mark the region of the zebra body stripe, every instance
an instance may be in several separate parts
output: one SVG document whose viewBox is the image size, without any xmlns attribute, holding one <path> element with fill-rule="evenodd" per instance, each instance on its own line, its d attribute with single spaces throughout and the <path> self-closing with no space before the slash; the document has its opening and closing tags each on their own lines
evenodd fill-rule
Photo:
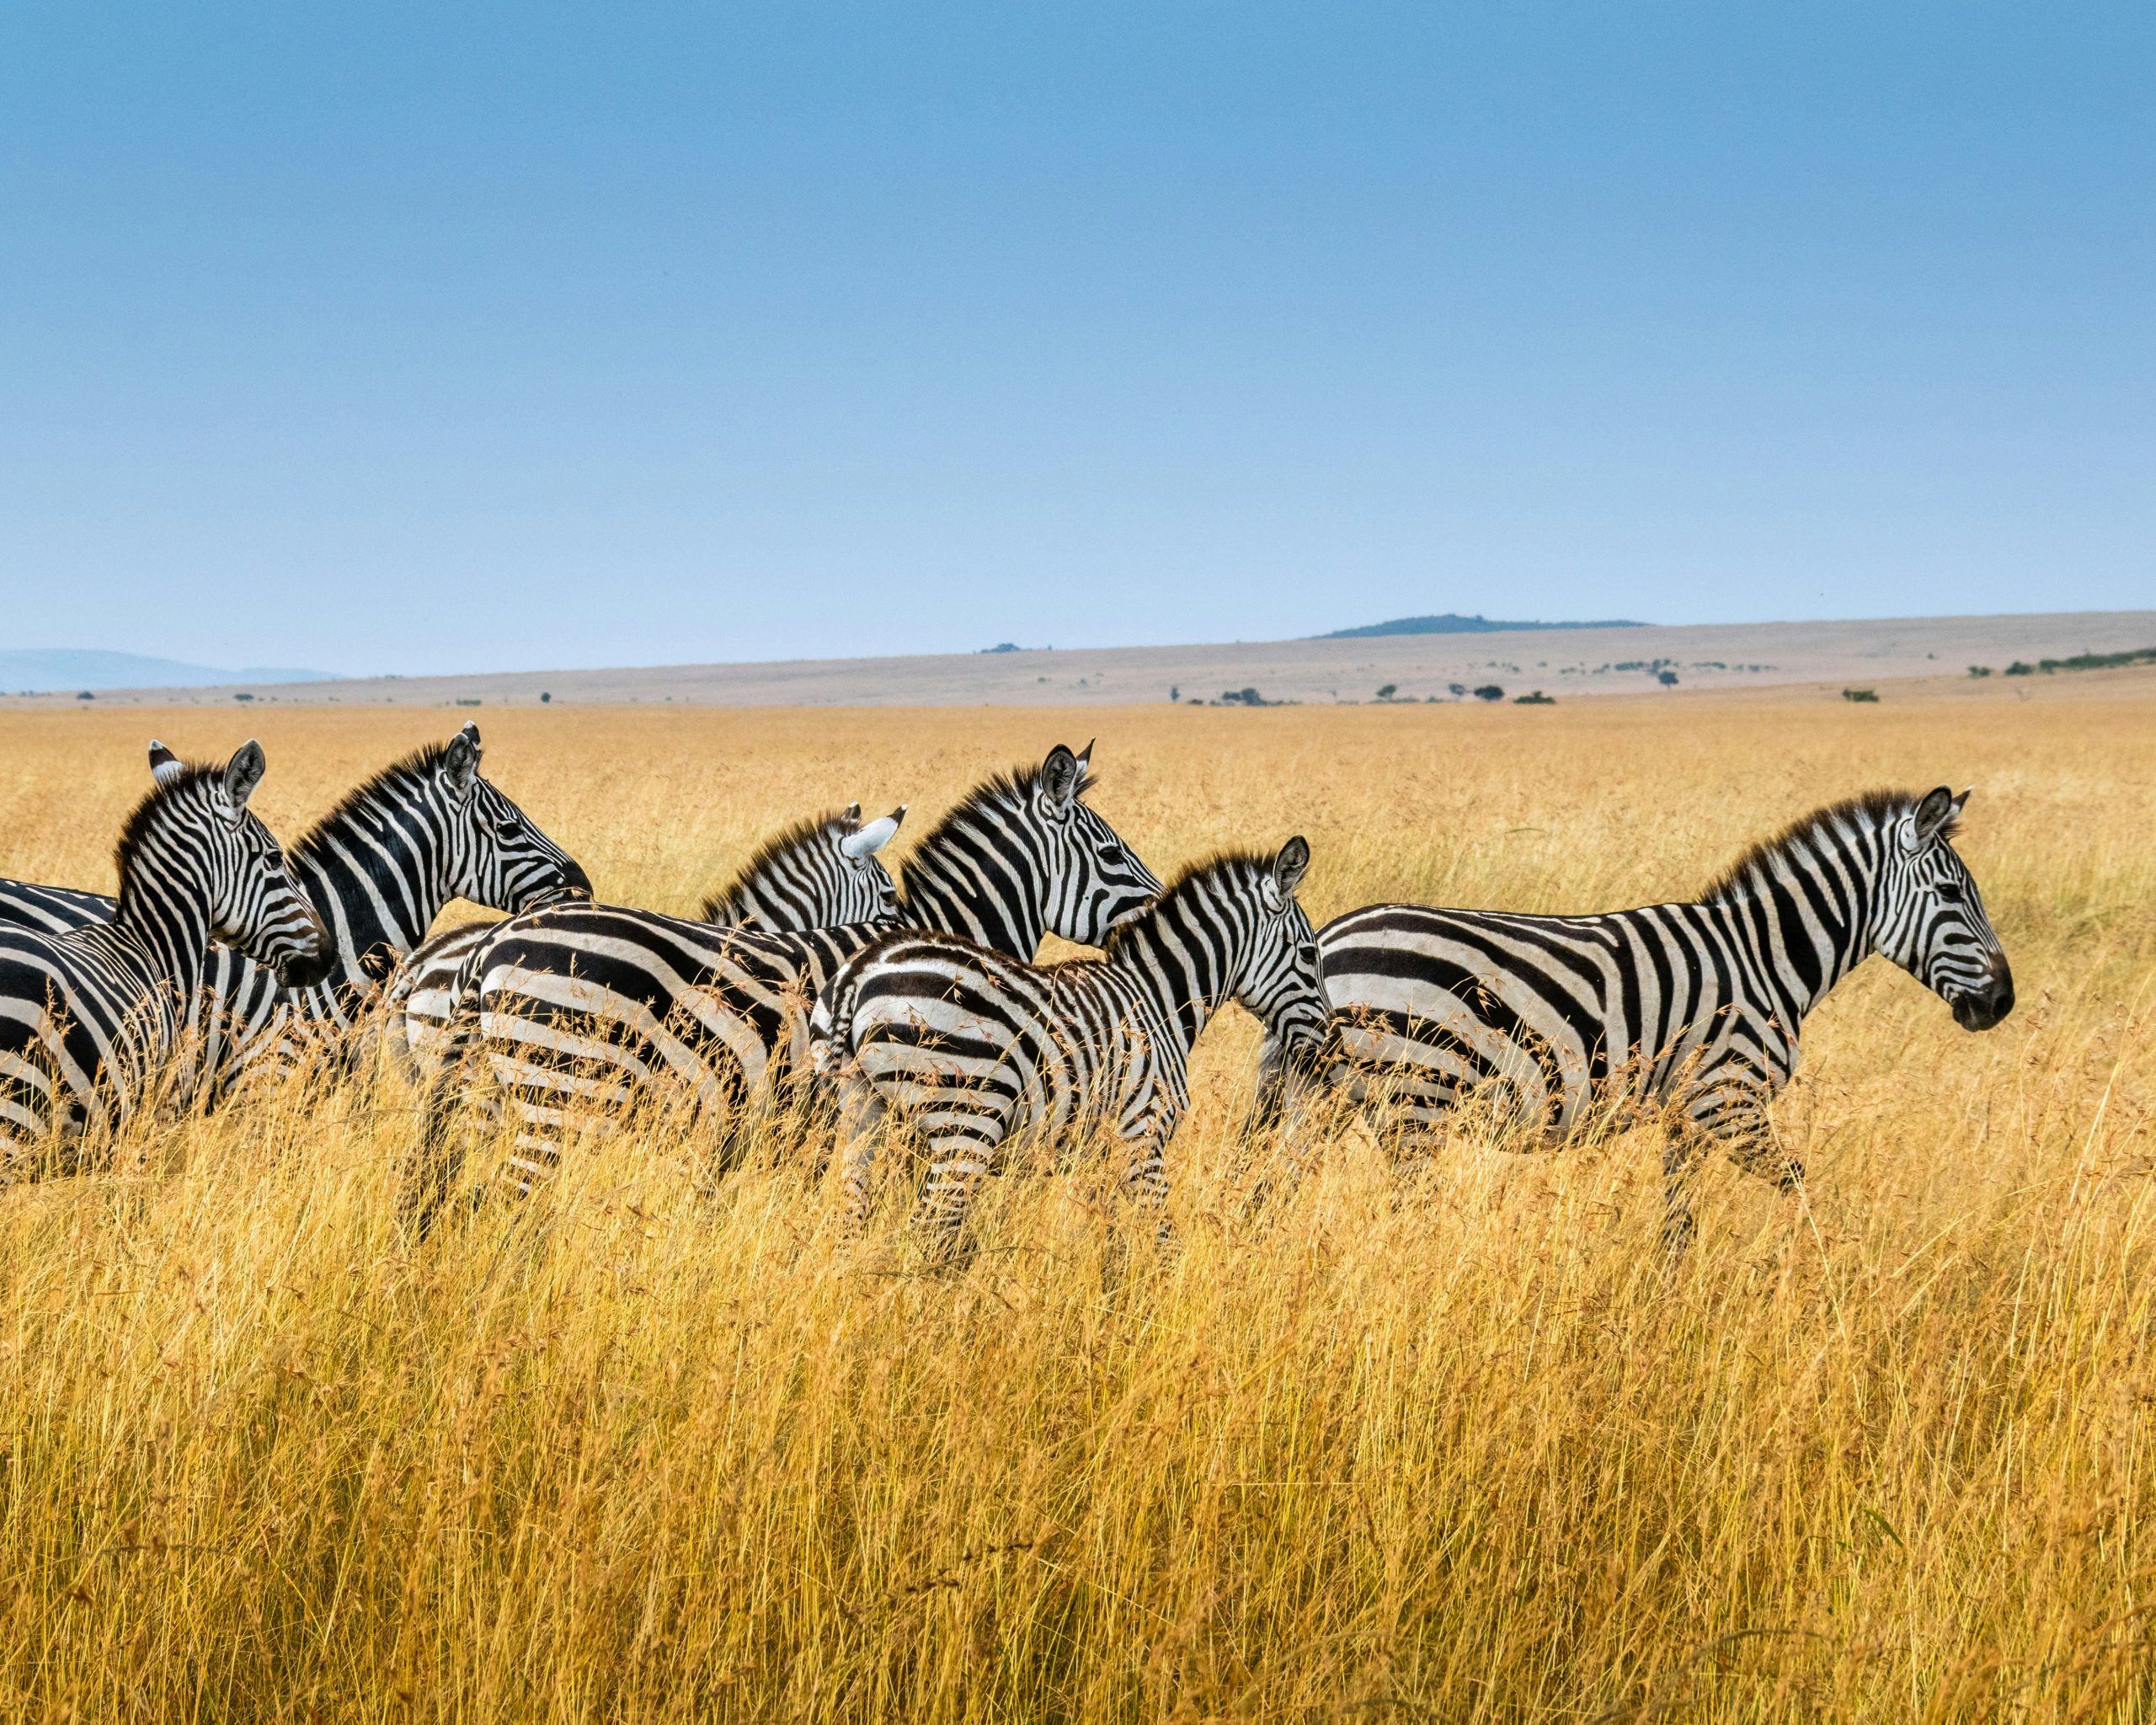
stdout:
<svg viewBox="0 0 2156 1725">
<path fill-rule="evenodd" d="M 878 855 L 900 827 L 906 807 L 863 825 L 857 803 L 845 810 L 806 820 L 786 830 L 759 848 L 730 884 L 706 900 L 699 916 L 705 925 L 786 933 L 854 922 L 887 922 L 897 916 L 896 885 Z M 464 925 L 431 937 L 413 953 L 392 978 L 386 996 L 386 1027 L 391 1046 L 406 1058 L 416 1077 L 430 1081 L 446 1047 L 448 1021 L 456 1005 L 467 963 L 503 926 L 496 922 Z"/>
</svg>

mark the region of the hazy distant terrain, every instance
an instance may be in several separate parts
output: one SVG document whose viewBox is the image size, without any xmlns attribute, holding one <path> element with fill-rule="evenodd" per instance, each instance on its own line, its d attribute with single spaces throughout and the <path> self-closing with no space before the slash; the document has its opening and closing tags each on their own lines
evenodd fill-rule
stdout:
<svg viewBox="0 0 2156 1725">
<path fill-rule="evenodd" d="M 1677 677 L 1676 692 L 1804 682 L 1851 682 L 1930 676 L 1966 677 L 1968 666 L 2156 646 L 2156 611 L 1991 617 L 1586 628 L 1184 645 L 526 672 L 120 692 L 99 699 L 163 704 L 249 699 L 312 702 L 499 703 L 654 702 L 721 705 L 1059 705 L 1209 700 L 1254 688 L 1263 700 L 1326 703 L 1374 700 L 1388 686 L 1399 699 L 1452 698 L 1450 686 L 1501 686 L 1510 697 L 1540 688 L 1554 697 L 1658 692 L 1660 670 Z"/>
<path fill-rule="evenodd" d="M 136 689 L 219 686 L 249 681 L 286 683 L 328 681 L 332 674 L 293 667 L 248 667 L 237 670 L 206 666 L 135 654 L 93 649 L 0 649 L 0 691 L 77 692 L 82 690 Z"/>
</svg>

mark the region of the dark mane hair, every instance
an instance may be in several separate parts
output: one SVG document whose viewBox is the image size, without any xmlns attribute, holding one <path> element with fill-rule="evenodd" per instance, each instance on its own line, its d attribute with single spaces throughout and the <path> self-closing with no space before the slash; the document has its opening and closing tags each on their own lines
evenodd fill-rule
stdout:
<svg viewBox="0 0 2156 1725">
<path fill-rule="evenodd" d="M 1772 836 L 1750 846 L 1710 881 L 1700 897 L 1704 903 L 1726 898 L 1744 886 L 1763 867 L 1791 846 L 1837 825 L 1848 822 L 1879 829 L 1914 809 L 1925 793 L 1877 788 L 1817 809 L 1790 822 Z M 1940 836 L 1951 841 L 1959 826 L 1959 816 L 1951 814 Z"/>
<path fill-rule="evenodd" d="M 224 766 L 192 763 L 184 765 L 175 775 L 156 784 L 136 804 L 124 824 L 115 849 L 115 862 L 120 889 L 124 894 L 135 852 L 142 842 L 158 811 L 178 798 L 185 791 L 204 780 L 221 777 Z"/>
<path fill-rule="evenodd" d="M 766 841 L 724 886 L 705 897 L 698 912 L 702 920 L 712 921 L 715 914 L 727 908 L 727 900 L 760 873 L 782 856 L 835 830 L 850 833 L 859 830 L 860 822 L 849 820 L 843 810 L 835 810 L 800 820 Z"/>
<path fill-rule="evenodd" d="M 324 844 L 328 835 L 347 822 L 379 793 L 407 782 L 422 782 L 438 768 L 451 744 L 446 742 L 424 745 L 377 772 L 345 795 L 329 811 L 286 848 L 293 857 L 311 857 Z"/>
<path fill-rule="evenodd" d="M 932 826 L 901 864 L 899 878 L 900 892 L 904 895 L 916 859 L 984 809 L 995 805 L 1020 803 L 1030 796 L 1039 782 L 1041 767 L 1038 764 L 994 774 L 974 786 Z M 1074 796 L 1081 801 L 1098 784 L 1101 776 L 1088 767 L 1080 781 Z"/>
<path fill-rule="evenodd" d="M 1160 916 L 1171 902 L 1201 882 L 1246 868 L 1256 874 L 1269 874 L 1276 860 L 1276 854 L 1248 848 L 1239 847 L 1219 850 L 1182 868 L 1145 909 L 1110 932 L 1104 953 L 1113 958 L 1134 929 Z"/>
</svg>

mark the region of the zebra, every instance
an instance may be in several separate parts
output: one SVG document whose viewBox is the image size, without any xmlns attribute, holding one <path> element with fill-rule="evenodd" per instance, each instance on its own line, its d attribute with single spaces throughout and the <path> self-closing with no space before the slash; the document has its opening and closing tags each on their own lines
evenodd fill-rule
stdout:
<svg viewBox="0 0 2156 1725">
<path fill-rule="evenodd" d="M 1659 1108 L 1675 1127 L 1665 1157 L 1665 1240 L 1680 1249 L 1693 1232 L 1685 1179 L 1702 1148 L 1717 1145 L 1740 1166 L 1795 1188 L 1803 1167 L 1776 1149 L 1767 1108 L 1794 1071 L 1803 1019 L 1845 974 L 1873 953 L 1885 955 L 1945 1000 L 1965 1030 L 1988 1030 L 2008 1016 L 2015 998 L 2009 966 L 1953 839 L 1969 794 L 1940 787 L 1924 794 L 1877 790 L 1815 810 L 1744 853 L 1694 900 L 1597 915 L 1550 916 L 1384 904 L 1350 912 L 1321 928 L 1318 941 L 1334 1019 L 1309 1070 L 1316 1084 L 1358 1104 L 1380 1103 L 1411 1149 L 1428 1142 L 1454 1103 L 1471 1092 L 1493 1094 L 1508 1118 L 1554 1143 L 1580 1130 L 1597 1099 Z M 1294 1085 L 1278 1049 L 1267 1049 L 1267 1110 Z"/>
<path fill-rule="evenodd" d="M 482 745 L 477 724 L 467 723 L 445 744 L 422 748 L 372 777 L 289 848 L 290 869 L 330 931 L 334 960 L 325 980 L 304 991 L 287 991 L 274 973 L 227 946 L 212 948 L 205 962 L 202 996 L 189 1006 L 190 1026 L 199 1030 L 202 1100 L 214 1103 L 245 1074 L 295 1063 L 316 1046 L 350 1055 L 355 1030 L 382 981 L 420 939 L 451 896 L 511 911 L 590 895 L 584 871 L 481 772 Z M 74 916 L 77 927 L 111 919 L 114 900 L 8 883 L 0 897 L 19 905 L 27 898 L 45 916 Z M 152 776 L 161 781 L 182 770 L 169 750 L 152 744 Z"/>
<path fill-rule="evenodd" d="M 704 900 L 699 919 L 715 927 L 756 928 L 779 933 L 856 922 L 889 922 L 899 914 L 895 885 L 878 855 L 897 832 L 906 814 L 906 804 L 863 825 L 857 801 L 842 811 L 801 821 L 763 844 L 730 884 Z M 392 978 L 385 997 L 385 1033 L 390 1046 L 403 1055 L 415 1079 L 429 1080 L 441 1054 L 460 975 L 467 960 L 501 925 L 483 921 L 459 926 L 430 937 L 411 953 Z"/>
<path fill-rule="evenodd" d="M 1295 895 L 1310 864 L 1309 845 L 1298 836 L 1274 855 L 1228 852 L 1185 871 L 1147 911 L 1111 933 L 1104 956 L 1040 966 L 951 937 L 894 933 L 863 953 L 818 1005 L 819 1070 L 840 1076 L 843 1180 L 853 1227 L 866 1223 L 877 1135 L 888 1118 L 924 1140 L 931 1166 L 915 1215 L 947 1251 L 957 1242 L 976 1185 L 1017 1140 L 1063 1141 L 1093 1125 L 1109 1125 L 1129 1151 L 1123 1185 L 1155 1211 L 1161 1241 L 1169 1239 L 1164 1150 L 1189 1104 L 1187 1057 L 1209 1018 L 1232 998 L 1260 1018 L 1272 1042 L 1289 1049 L 1315 1044 L 1327 1019 L 1315 932 Z"/>
<path fill-rule="evenodd" d="M 699 1114 L 728 1118 L 720 1165 L 733 1160 L 744 1138 L 744 1103 L 777 1095 L 776 1080 L 806 1075 L 809 1006 L 840 967 L 893 926 L 883 921 L 783 934 L 719 927 L 647 911 L 595 905 L 555 908 L 504 921 L 466 961 L 446 1049 L 425 1106 L 418 1174 L 408 1204 L 424 1233 L 462 1162 L 446 1141 L 458 1076 L 479 1053 L 519 1121 L 510 1181 L 520 1192 L 551 1172 L 572 1106 L 680 1098 Z M 897 923 L 962 935 L 982 945 L 1030 958 L 1047 932 L 1096 946 L 1158 894 L 1161 884 L 1086 802 L 1091 744 L 1079 755 L 1059 744 L 1037 768 L 997 775 L 974 788 L 925 838 L 902 868 Z"/>
<path fill-rule="evenodd" d="M 115 852 L 120 891 L 110 918 L 57 932 L 0 927 L 0 1181 L 35 1172 L 45 1151 L 118 1130 L 147 1103 L 185 1028 L 187 1004 L 199 991 L 211 938 L 232 943 L 293 988 L 318 983 L 334 961 L 328 929 L 291 873 L 278 843 L 246 805 L 266 770 L 263 750 L 251 739 L 223 766 L 179 766 L 159 778 L 125 823 Z"/>
</svg>

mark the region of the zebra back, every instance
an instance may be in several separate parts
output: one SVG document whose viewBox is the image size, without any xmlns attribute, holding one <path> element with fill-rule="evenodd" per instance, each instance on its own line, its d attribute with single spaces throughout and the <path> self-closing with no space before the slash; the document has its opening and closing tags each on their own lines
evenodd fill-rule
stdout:
<svg viewBox="0 0 2156 1725">
<path fill-rule="evenodd" d="M 863 825 L 858 802 L 843 810 L 799 821 L 761 845 L 731 883 L 704 900 L 702 919 L 713 926 L 788 933 L 845 924 L 883 927 L 897 916 L 896 889 L 879 856 L 905 818 L 906 805 Z M 416 1076 L 425 1077 L 440 1057 L 467 962 L 502 924 L 483 922 L 459 926 L 431 937 L 414 951 L 392 977 L 384 998 L 389 1045 L 404 1056 Z"/>
</svg>

